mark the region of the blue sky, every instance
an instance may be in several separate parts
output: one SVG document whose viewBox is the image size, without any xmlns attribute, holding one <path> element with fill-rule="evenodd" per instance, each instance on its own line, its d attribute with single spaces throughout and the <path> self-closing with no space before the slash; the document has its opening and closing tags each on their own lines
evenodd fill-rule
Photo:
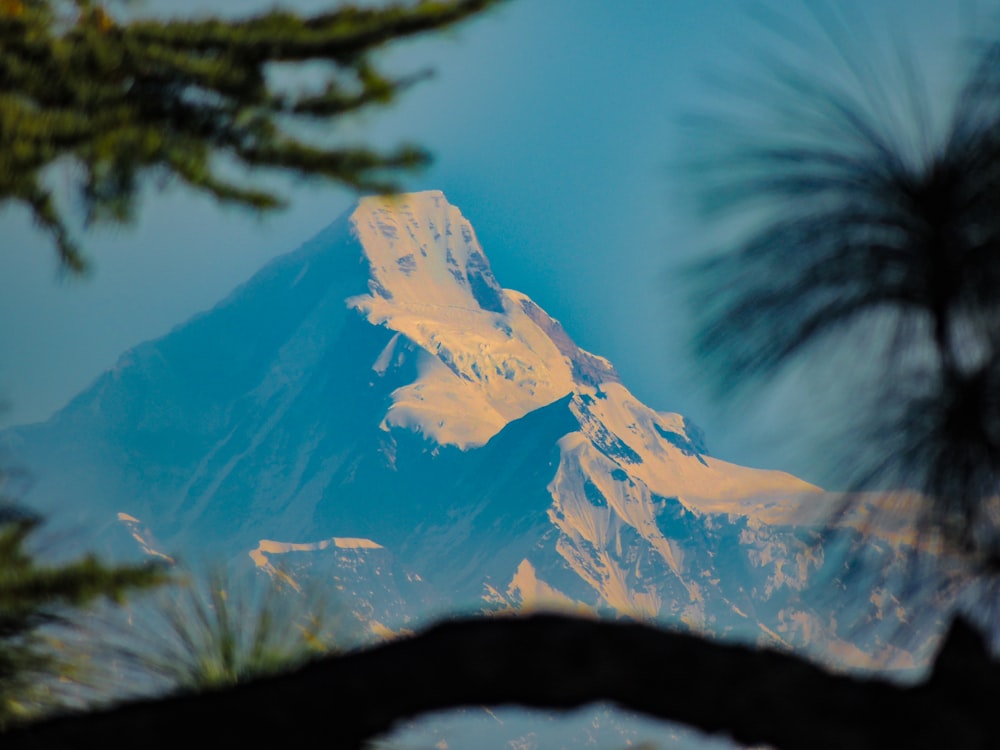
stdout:
<svg viewBox="0 0 1000 750">
<path fill-rule="evenodd" d="M 753 414 L 712 403 L 704 394 L 685 350 L 689 333 L 676 270 L 698 247 L 703 234 L 686 207 L 686 181 L 672 165 L 682 154 L 677 118 L 719 97 L 708 81 L 711 71 L 739 69 L 748 64 L 748 48 L 772 43 L 752 20 L 751 8 L 762 4 L 736 0 L 513 0 L 491 13 L 442 36 L 408 43 L 388 53 L 389 64 L 401 73 L 431 67 L 436 76 L 409 91 L 392 109 L 369 112 L 344 125 L 344 132 L 385 146 L 411 140 L 432 150 L 434 166 L 403 181 L 409 189 L 442 189 L 473 223 L 501 284 L 527 293 L 561 322 L 581 346 L 612 359 L 632 391 L 654 408 L 684 412 L 706 429 L 709 447 L 724 458 L 808 475 L 808 450 L 793 450 L 775 436 L 799 434 L 796 416 L 778 405 Z M 290 208 L 262 219 L 183 190 L 148 191 L 134 227 L 93 231 L 81 236 L 94 269 L 85 279 L 68 279 L 58 274 L 52 250 L 20 208 L 0 209 L 0 395 L 7 403 L 0 425 L 45 419 L 108 367 L 130 346 L 159 335 L 213 304 L 273 256 L 293 249 L 347 209 L 355 196 L 330 184 L 278 180 L 273 182 L 290 198 Z M 857 50 L 872 50 L 894 33 L 912 44 L 931 81 L 944 91 L 950 79 L 947 61 L 961 33 L 998 8 L 995 0 L 846 0 L 839 4 L 849 25 L 858 22 Z M 220 10 L 267 5 L 216 1 L 212 3 L 176 2 L 177 12 L 206 5 Z M 801 15 L 809 2 L 768 4 Z M 323 3 L 302 1 L 285 5 L 310 10 Z M 67 182 L 69 171 L 55 170 L 54 180 Z"/>
</svg>

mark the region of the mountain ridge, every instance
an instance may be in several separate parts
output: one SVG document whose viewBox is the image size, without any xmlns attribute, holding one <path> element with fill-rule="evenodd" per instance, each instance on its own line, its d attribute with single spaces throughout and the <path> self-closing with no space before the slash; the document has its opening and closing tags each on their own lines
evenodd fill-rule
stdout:
<svg viewBox="0 0 1000 750">
<path fill-rule="evenodd" d="M 279 578 L 274 560 L 297 560 L 282 581 L 351 580 L 348 570 L 366 570 L 355 586 L 357 616 L 376 630 L 399 631 L 425 615 L 404 602 L 437 602 L 436 609 L 559 606 L 579 611 L 666 620 L 693 629 L 794 646 L 806 643 L 831 653 L 857 651 L 853 661 L 882 660 L 889 651 L 877 634 L 861 645 L 848 644 L 845 627 L 800 597 L 815 579 L 837 576 L 836 562 L 817 551 L 812 523 L 822 490 L 786 473 L 741 467 L 707 454 L 703 437 L 685 416 L 649 409 L 630 393 L 611 363 L 578 347 L 558 323 L 526 295 L 500 286 L 468 220 L 438 190 L 393 197 L 368 197 L 298 249 L 273 261 L 212 309 L 125 353 L 116 365 L 47 422 L 3 431 L 4 442 L 39 479 L 29 498 L 44 514 L 92 533 L 81 542 L 103 544 L 114 557 L 160 553 L 183 561 L 206 551 Z M 905 552 L 897 542 L 854 532 L 849 541 L 889 570 L 900 567 Z M 860 605 L 859 617 L 900 620 L 890 596 Z M 149 529 L 156 547 L 120 530 L 120 513 Z M 923 647 L 890 657 L 898 664 L 918 664 Z M 339 546 L 333 539 L 364 539 L 372 545 Z"/>
</svg>

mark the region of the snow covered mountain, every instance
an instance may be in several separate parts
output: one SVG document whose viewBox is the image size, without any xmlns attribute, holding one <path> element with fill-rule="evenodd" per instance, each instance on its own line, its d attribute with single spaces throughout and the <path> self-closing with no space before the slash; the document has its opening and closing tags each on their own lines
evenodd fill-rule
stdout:
<svg viewBox="0 0 1000 750">
<path fill-rule="evenodd" d="M 28 500 L 85 547 L 124 557 L 153 554 L 185 561 L 205 556 L 241 561 L 296 587 L 311 579 L 334 583 L 373 632 L 391 632 L 443 611 L 554 606 L 622 616 L 659 618 L 699 630 L 819 650 L 837 661 L 909 665 L 923 657 L 879 640 L 848 638 L 847 621 L 803 597 L 816 580 L 842 581 L 841 557 L 825 556 L 811 526 L 823 491 L 785 473 L 740 467 L 709 455 L 699 431 L 682 415 L 654 411 L 633 397 L 608 360 L 580 349 L 558 323 L 523 293 L 501 288 L 468 220 L 437 191 L 387 198 L 368 197 L 302 247 L 272 262 L 215 308 L 124 354 L 116 365 L 47 422 L 5 431 L 2 442 L 38 479 Z M 898 540 L 854 531 L 847 541 L 886 569 L 901 557 Z M 899 620 L 906 617 L 889 592 L 860 603 L 856 619 Z"/>
</svg>

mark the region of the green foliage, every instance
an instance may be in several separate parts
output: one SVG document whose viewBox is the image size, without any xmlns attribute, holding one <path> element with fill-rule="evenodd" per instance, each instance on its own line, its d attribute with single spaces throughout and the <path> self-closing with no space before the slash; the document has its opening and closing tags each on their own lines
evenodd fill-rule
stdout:
<svg viewBox="0 0 1000 750">
<path fill-rule="evenodd" d="M 452 25 L 494 4 L 499 0 L 431 0 L 373 8 L 349 6 L 307 17 L 277 10 L 241 20 L 138 20 L 120 23 L 100 4 L 89 0 L 0 0 L 0 200 L 25 203 L 39 225 L 52 236 L 63 267 L 79 272 L 86 264 L 45 179 L 45 169 L 61 160 L 72 163 L 86 221 L 128 222 L 133 215 L 140 178 L 151 175 L 178 180 L 219 200 L 263 211 L 281 206 L 279 195 L 229 176 L 235 167 L 275 169 L 334 180 L 356 189 L 390 191 L 394 186 L 383 174 L 424 164 L 428 155 L 409 145 L 385 153 L 360 146 L 328 147 L 322 137 L 306 138 L 308 129 L 328 136 L 335 120 L 348 113 L 389 102 L 415 78 L 392 79 L 378 69 L 372 54 L 392 41 Z M 307 63 L 322 67 L 323 85 L 296 92 L 280 88 L 271 74 L 276 65 L 300 67 Z"/>
<path fill-rule="evenodd" d="M 307 594 L 281 583 L 254 579 L 249 583 L 236 583 L 218 569 L 202 577 L 191 577 L 178 585 L 159 592 L 161 599 L 156 603 L 144 602 L 147 611 L 138 617 L 142 627 L 135 629 L 128 652 L 131 660 L 160 680 L 165 680 L 169 690 L 200 690 L 231 685 L 296 667 L 308 660 L 333 651 L 350 637 L 345 623 L 321 596 Z"/>
<path fill-rule="evenodd" d="M 39 523 L 38 518 L 17 509 L 5 500 L 0 512 L 0 730 L 15 722 L 52 707 L 59 699 L 52 687 L 59 681 L 76 679 L 81 666 L 61 650 L 59 641 L 45 634 L 45 626 L 64 625 L 73 618 L 71 613 L 102 597 L 120 602 L 128 591 L 156 586 L 167 579 L 162 568 L 151 566 L 108 566 L 91 557 L 65 564 L 48 566 L 38 563 L 26 546 Z"/>
</svg>

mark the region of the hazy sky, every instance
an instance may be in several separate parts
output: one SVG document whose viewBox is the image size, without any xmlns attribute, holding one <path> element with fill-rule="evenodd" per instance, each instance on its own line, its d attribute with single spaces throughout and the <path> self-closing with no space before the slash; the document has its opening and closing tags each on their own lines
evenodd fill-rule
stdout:
<svg viewBox="0 0 1000 750">
<path fill-rule="evenodd" d="M 748 11 L 761 3 L 727 0 L 512 0 L 490 14 L 435 39 L 409 43 L 390 54 L 392 67 L 402 73 L 430 66 L 437 75 L 410 91 L 392 109 L 367 113 L 344 129 L 386 146 L 406 140 L 428 147 L 435 156 L 433 167 L 404 181 L 410 189 L 439 188 L 472 222 L 501 284 L 527 293 L 564 325 L 580 346 L 613 360 L 629 389 L 652 407 L 683 412 L 706 429 L 709 447 L 724 458 L 802 473 L 810 471 L 798 454 L 767 436 L 797 432 L 796 415 L 779 411 L 765 419 L 719 408 L 703 396 L 684 350 L 689 332 L 678 298 L 677 267 L 698 243 L 699 231 L 683 205 L 687 185 L 671 164 L 680 157 L 677 118 L 719 95 L 707 82 L 710 72 L 746 66 L 748 47 L 770 44 Z M 58 275 L 53 251 L 20 208 L 0 209 L 0 395 L 8 404 L 0 425 L 44 419 L 87 385 L 128 347 L 161 334 L 217 301 L 271 257 L 294 249 L 349 207 L 355 196 L 330 184 L 283 181 L 291 208 L 263 219 L 241 210 L 220 208 L 206 198 L 181 190 L 147 193 L 134 228 L 94 231 L 82 237 L 94 271 L 84 279 L 67 279 Z M 849 23 L 865 20 L 857 35 L 858 50 L 891 32 L 912 42 L 933 81 L 947 81 L 946 61 L 959 35 L 1000 4 L 995 0 L 853 0 L 841 3 Z M 171 7 L 250 8 L 267 3 L 172 3 Z M 798 13 L 809 3 L 769 4 Z M 315 10 L 322 2 L 290 2 L 286 5 Z"/>
</svg>

